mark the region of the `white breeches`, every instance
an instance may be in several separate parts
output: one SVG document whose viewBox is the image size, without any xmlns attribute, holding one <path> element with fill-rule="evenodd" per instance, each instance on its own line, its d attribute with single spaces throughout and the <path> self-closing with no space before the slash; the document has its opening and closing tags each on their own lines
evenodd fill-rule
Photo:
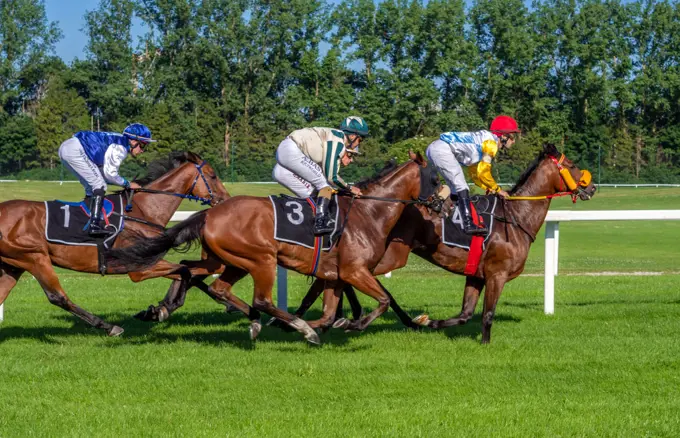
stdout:
<svg viewBox="0 0 680 438">
<path fill-rule="evenodd" d="M 274 168 L 272 175 L 275 180 L 293 192 L 296 196 L 305 198 L 310 196 L 315 190 L 317 191 L 330 186 L 320 166 L 302 153 L 298 146 L 290 139 L 286 138 L 279 145 L 276 152 L 276 157 L 277 163 Z"/>
<path fill-rule="evenodd" d="M 428 160 L 435 165 L 440 174 L 443 176 L 447 183 L 454 193 L 464 190 L 470 190 L 466 181 L 462 167 L 454 155 L 450 145 L 441 140 L 436 140 L 428 146 L 426 153 Z"/>
<path fill-rule="evenodd" d="M 107 186 L 101 171 L 96 164 L 92 162 L 85 152 L 78 138 L 72 137 L 61 144 L 58 153 L 60 158 L 65 166 L 74 174 L 78 177 L 80 182 L 85 188 L 86 196 L 91 196 L 94 190 L 102 189 L 106 192 Z"/>
</svg>

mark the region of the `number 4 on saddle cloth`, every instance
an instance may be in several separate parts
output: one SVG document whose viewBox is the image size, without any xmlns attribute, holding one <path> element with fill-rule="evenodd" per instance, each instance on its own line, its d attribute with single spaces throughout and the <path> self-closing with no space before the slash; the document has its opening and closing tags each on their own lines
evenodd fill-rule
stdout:
<svg viewBox="0 0 680 438">
<path fill-rule="evenodd" d="M 59 200 L 51 201 L 45 201 L 46 213 L 45 237 L 49 242 L 70 245 L 98 246 L 102 245 L 106 248 L 110 248 L 123 227 L 123 199 L 121 195 L 112 195 L 105 198 L 102 208 L 103 212 L 102 217 L 107 229 L 113 230 L 114 234 L 106 238 L 89 237 L 88 230 L 90 215 L 89 205 L 84 201 L 78 202 L 68 202 Z"/>
<path fill-rule="evenodd" d="M 275 196 L 271 194 L 270 198 L 275 214 L 275 240 L 300 245 L 312 249 L 321 249 L 328 252 L 338 239 L 341 233 L 339 221 L 339 212 L 337 204 L 337 198 L 334 194 L 329 205 L 329 215 L 332 219 L 334 231 L 328 235 L 323 236 L 323 239 L 315 239 L 313 232 L 313 226 L 316 208 L 313 198 L 298 198 L 285 195 Z M 322 240 L 320 246 L 318 240 Z"/>
<path fill-rule="evenodd" d="M 498 198 L 494 195 L 487 196 L 471 196 L 472 217 L 475 222 L 479 221 L 487 226 L 490 231 L 486 236 L 472 236 L 465 233 L 463 229 L 463 223 L 460 211 L 457 207 L 451 210 L 449 216 L 442 218 L 442 241 L 445 245 L 458 247 L 470 251 L 464 273 L 466 275 L 474 275 L 477 269 L 482 254 L 492 230 L 494 219 L 494 214 L 497 204 Z"/>
</svg>

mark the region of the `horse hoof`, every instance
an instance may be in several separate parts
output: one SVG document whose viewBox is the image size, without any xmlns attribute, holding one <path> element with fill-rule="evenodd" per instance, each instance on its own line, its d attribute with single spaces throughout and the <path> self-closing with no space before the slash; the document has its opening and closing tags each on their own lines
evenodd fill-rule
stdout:
<svg viewBox="0 0 680 438">
<path fill-rule="evenodd" d="M 420 326 L 428 326 L 431 321 L 428 315 L 426 314 L 422 314 L 412 319 L 412 322 Z"/>
<path fill-rule="evenodd" d="M 113 326 L 108 332 L 108 336 L 111 337 L 115 337 L 119 336 L 124 332 L 123 328 L 122 328 L 118 326 Z"/>
<path fill-rule="evenodd" d="M 258 321 L 253 321 L 250 326 L 249 330 L 250 336 L 251 341 L 255 341 L 260 332 L 262 328 L 262 324 Z"/>
<path fill-rule="evenodd" d="M 151 321 L 158 321 L 158 318 L 156 310 L 154 306 L 150 305 L 146 310 L 138 312 L 138 313 L 134 315 L 134 319 L 135 318 L 139 320 L 148 322 Z"/>
<path fill-rule="evenodd" d="M 167 309 L 163 306 L 161 306 L 158 310 L 158 321 L 161 322 L 162 322 L 168 319 L 170 315 Z"/>
<path fill-rule="evenodd" d="M 310 344 L 317 345 L 321 345 L 321 341 L 317 333 L 313 331 L 305 336 L 305 338 Z"/>
<path fill-rule="evenodd" d="M 340 318 L 334 322 L 332 327 L 338 329 L 345 329 L 350 325 L 350 321 L 346 318 Z"/>
</svg>

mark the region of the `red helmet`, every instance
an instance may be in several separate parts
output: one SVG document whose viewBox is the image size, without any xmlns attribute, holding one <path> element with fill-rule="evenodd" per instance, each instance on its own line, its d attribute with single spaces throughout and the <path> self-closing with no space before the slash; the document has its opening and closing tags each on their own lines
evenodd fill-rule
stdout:
<svg viewBox="0 0 680 438">
<path fill-rule="evenodd" d="M 515 119 L 509 116 L 501 115 L 495 118 L 492 122 L 490 126 L 490 131 L 495 134 L 517 133 L 520 132 L 518 125 Z"/>
</svg>

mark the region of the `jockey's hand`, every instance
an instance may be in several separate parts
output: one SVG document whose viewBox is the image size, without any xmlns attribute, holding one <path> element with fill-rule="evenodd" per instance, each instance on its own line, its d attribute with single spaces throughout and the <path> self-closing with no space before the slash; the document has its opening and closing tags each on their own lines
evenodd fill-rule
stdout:
<svg viewBox="0 0 680 438">
<path fill-rule="evenodd" d="M 135 182 L 130 182 L 128 189 L 134 190 L 141 189 L 142 187 L 142 186 Z"/>
<path fill-rule="evenodd" d="M 509 196 L 509 194 L 505 191 L 501 189 L 499 189 L 497 193 L 497 195 L 505 199 L 507 199 Z"/>
<path fill-rule="evenodd" d="M 350 186 L 350 191 L 356 196 L 361 196 L 362 194 L 361 190 L 357 187 L 356 186 L 352 186 L 351 188 Z"/>
</svg>

